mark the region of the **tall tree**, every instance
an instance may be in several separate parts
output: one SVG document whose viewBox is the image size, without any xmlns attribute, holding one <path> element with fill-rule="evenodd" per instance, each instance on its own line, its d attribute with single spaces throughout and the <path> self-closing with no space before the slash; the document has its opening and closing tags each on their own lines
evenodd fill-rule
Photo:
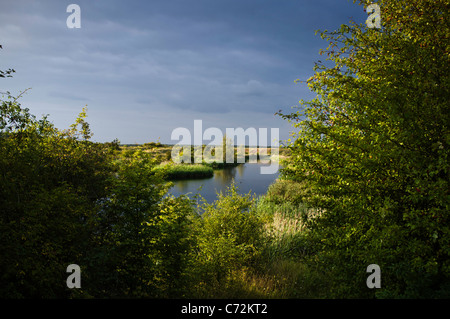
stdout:
<svg viewBox="0 0 450 319">
<path fill-rule="evenodd" d="M 291 143 L 292 155 L 286 163 L 284 172 L 287 177 L 299 180 L 307 180 L 312 191 L 307 201 L 323 210 L 322 216 L 310 221 L 311 239 L 316 245 L 315 260 L 336 279 L 332 296 L 373 296 L 375 291 L 377 297 L 428 297 L 450 296 L 450 239 L 449 146 L 450 142 L 449 81 L 449 51 L 449 0 L 381 0 L 377 2 L 381 10 L 381 28 L 370 28 L 364 24 L 350 23 L 333 32 L 321 32 L 321 36 L 330 45 L 319 53 L 327 58 L 325 62 L 318 61 L 314 68 L 315 73 L 306 83 L 317 96 L 309 101 L 302 100 L 296 112 L 280 115 L 291 121 L 297 130 Z M 366 285 L 366 266 L 374 263 L 381 266 L 382 289 L 369 290 Z M 354 0 L 366 8 L 370 2 Z"/>
</svg>

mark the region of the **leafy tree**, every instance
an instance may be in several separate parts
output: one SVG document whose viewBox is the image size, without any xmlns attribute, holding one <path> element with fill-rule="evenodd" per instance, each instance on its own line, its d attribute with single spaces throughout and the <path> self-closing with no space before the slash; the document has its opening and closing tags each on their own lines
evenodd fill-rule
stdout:
<svg viewBox="0 0 450 319">
<path fill-rule="evenodd" d="M 139 150 L 130 157 L 121 159 L 115 162 L 116 167 L 108 197 L 102 201 L 97 224 L 94 248 L 88 258 L 89 293 L 96 297 L 126 297 L 130 298 L 153 297 L 180 297 L 184 293 L 186 278 L 187 257 L 191 242 L 190 237 L 193 211 L 191 201 L 184 197 L 177 198 L 171 197 L 163 198 L 169 185 L 152 169 L 158 162 L 148 154 Z"/>
<path fill-rule="evenodd" d="M 329 296 L 364 297 L 374 296 L 375 291 L 366 287 L 366 267 L 373 263 L 379 264 L 382 272 L 382 289 L 375 290 L 378 297 L 448 297 L 450 293 L 449 164 L 450 124 L 449 99 L 449 3 L 445 0 L 381 0 L 377 2 L 381 9 L 381 29 L 369 28 L 363 24 L 350 23 L 333 32 L 321 32 L 321 37 L 330 44 L 319 53 L 326 56 L 326 62 L 318 61 L 314 67 L 315 73 L 306 83 L 317 96 L 309 101 L 301 101 L 299 110 L 290 114 L 282 114 L 298 131 L 290 145 L 292 153 L 283 170 L 289 178 L 308 182 L 311 192 L 306 201 L 324 210 L 322 216 L 311 221 L 311 240 L 316 246 L 316 253 L 313 258 L 323 270 L 329 271 L 335 279 L 335 288 Z M 367 6 L 369 1 L 354 1 Z"/>
<path fill-rule="evenodd" d="M 87 127 L 79 132 L 75 126 L 69 131 L 59 131 L 45 118 L 37 120 L 14 99 L 1 101 L 0 152 L 0 239 L 2 243 L 0 250 L 0 260 L 1 280 L 0 295 L 4 297 L 24 297 L 28 298 L 47 297 L 66 297 L 72 295 L 65 285 L 66 267 L 70 264 L 79 262 L 89 248 L 91 233 L 91 221 L 97 209 L 97 199 L 104 197 L 109 173 L 108 156 L 103 146 L 86 141 L 80 142 L 76 136 L 83 133 Z M 83 123 L 83 113 L 77 121 Z"/>
</svg>

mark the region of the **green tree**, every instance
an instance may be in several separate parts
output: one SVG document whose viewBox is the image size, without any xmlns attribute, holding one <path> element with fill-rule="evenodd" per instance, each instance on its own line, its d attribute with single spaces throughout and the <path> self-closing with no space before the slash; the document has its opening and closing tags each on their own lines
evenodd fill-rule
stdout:
<svg viewBox="0 0 450 319">
<path fill-rule="evenodd" d="M 11 98 L 1 102 L 0 137 L 0 239 L 2 243 L 0 250 L 0 262 L 1 280 L 0 295 L 4 297 L 22 297 L 29 298 L 48 297 L 67 297 L 71 295 L 65 284 L 67 265 L 81 261 L 91 242 L 91 221 L 97 209 L 97 201 L 106 195 L 107 180 L 106 176 L 110 175 L 107 152 L 103 146 L 87 141 L 78 141 L 77 136 L 83 133 L 87 128 L 79 132 L 75 126 L 69 131 L 58 131 L 45 117 L 39 120 L 30 114 L 28 109 L 23 109 L 16 99 Z M 83 122 L 83 113 L 76 122 Z"/>
<path fill-rule="evenodd" d="M 445 0 L 381 0 L 377 2 L 381 9 L 381 29 L 369 28 L 363 24 L 342 25 L 338 31 L 320 33 L 330 45 L 319 53 L 326 56 L 326 62 L 318 61 L 314 68 L 315 73 L 306 83 L 317 96 L 309 101 L 301 101 L 299 110 L 290 114 L 281 114 L 298 129 L 290 145 L 293 154 L 285 164 L 284 172 L 289 178 L 308 182 L 311 193 L 306 199 L 309 204 L 323 209 L 322 217 L 311 220 L 311 238 L 317 249 L 313 259 L 325 270 L 330 272 L 336 281 L 331 296 L 373 297 L 375 291 L 367 288 L 365 284 L 367 265 L 374 263 L 379 264 L 382 272 L 382 289 L 375 290 L 377 297 L 441 297 L 450 295 L 449 170 L 450 119 L 449 104 L 449 2 Z M 367 6 L 369 1 L 354 1 Z"/>
<path fill-rule="evenodd" d="M 114 163 L 116 167 L 107 198 L 102 201 L 95 234 L 94 247 L 86 261 L 88 265 L 89 293 L 96 297 L 120 297 L 125 298 L 160 297 L 179 297 L 183 295 L 187 278 L 186 270 L 191 242 L 191 227 L 193 215 L 192 202 L 185 197 L 164 197 L 170 184 L 164 181 L 161 174 L 155 172 L 153 168 L 158 162 L 148 154 L 138 149 L 130 157 L 119 159 Z"/>
</svg>

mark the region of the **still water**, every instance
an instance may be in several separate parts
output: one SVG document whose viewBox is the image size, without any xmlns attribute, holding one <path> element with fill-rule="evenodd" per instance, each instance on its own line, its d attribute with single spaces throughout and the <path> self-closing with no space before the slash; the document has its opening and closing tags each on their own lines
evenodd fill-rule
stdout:
<svg viewBox="0 0 450 319">
<path fill-rule="evenodd" d="M 214 170 L 214 176 L 206 179 L 198 179 L 174 181 L 174 186 L 170 189 L 169 193 L 178 196 L 182 194 L 187 194 L 191 197 L 198 193 L 210 203 L 214 201 L 217 197 L 217 192 L 221 192 L 225 193 L 226 189 L 230 186 L 233 180 L 238 188 L 239 193 L 244 194 L 248 193 L 250 191 L 257 196 L 265 194 L 270 184 L 272 184 L 277 178 L 279 174 L 278 172 L 274 174 L 260 174 L 260 168 L 265 164 L 255 163 L 248 163 L 244 164 L 241 164 L 235 167 L 227 168 L 218 170 Z"/>
</svg>

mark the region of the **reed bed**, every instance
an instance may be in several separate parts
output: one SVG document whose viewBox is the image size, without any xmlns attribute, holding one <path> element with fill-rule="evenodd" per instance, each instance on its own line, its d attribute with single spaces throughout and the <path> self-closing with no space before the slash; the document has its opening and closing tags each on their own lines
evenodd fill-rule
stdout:
<svg viewBox="0 0 450 319">
<path fill-rule="evenodd" d="M 194 179 L 209 178 L 213 176 L 214 172 L 212 167 L 200 164 L 187 164 L 173 165 L 169 164 L 167 165 L 160 165 L 154 168 L 157 170 L 163 170 L 165 178 L 169 180 Z"/>
</svg>

